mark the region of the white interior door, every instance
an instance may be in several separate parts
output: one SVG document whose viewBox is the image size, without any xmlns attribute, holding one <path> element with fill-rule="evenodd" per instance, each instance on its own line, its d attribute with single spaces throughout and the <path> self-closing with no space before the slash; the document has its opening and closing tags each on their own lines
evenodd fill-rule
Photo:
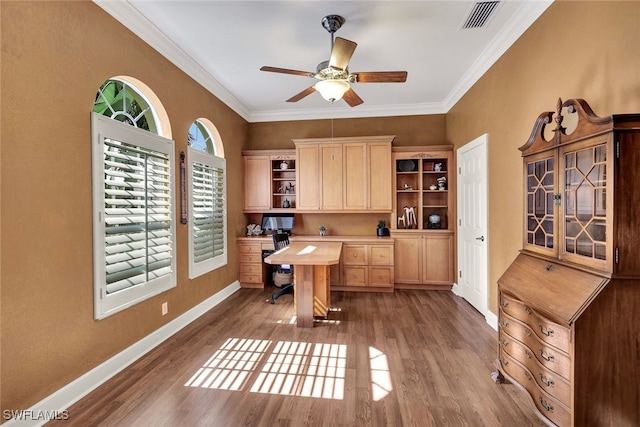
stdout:
<svg viewBox="0 0 640 427">
<path fill-rule="evenodd" d="M 457 150 L 458 181 L 457 196 L 458 228 L 458 264 L 457 285 L 452 289 L 456 294 L 464 298 L 486 317 L 487 313 L 488 291 L 488 281 L 487 250 L 488 246 L 487 225 L 487 159 L 488 135 L 484 134 Z"/>
</svg>

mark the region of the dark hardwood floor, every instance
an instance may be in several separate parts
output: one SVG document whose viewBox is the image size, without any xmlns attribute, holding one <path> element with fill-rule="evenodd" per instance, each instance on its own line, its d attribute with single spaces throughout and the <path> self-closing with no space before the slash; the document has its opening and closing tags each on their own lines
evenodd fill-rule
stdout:
<svg viewBox="0 0 640 427">
<path fill-rule="evenodd" d="M 242 289 L 175 335 L 68 409 L 70 420 L 49 422 L 48 426 L 340 426 L 542 426 L 521 393 L 511 384 L 495 384 L 491 378 L 496 356 L 497 334 L 467 302 L 449 292 L 398 290 L 391 294 L 377 293 L 332 292 L 332 304 L 335 308 L 326 321 L 316 322 L 313 329 L 297 328 L 293 322 L 293 295 L 284 295 L 274 306 L 265 301 L 275 288 L 263 290 Z"/>
</svg>

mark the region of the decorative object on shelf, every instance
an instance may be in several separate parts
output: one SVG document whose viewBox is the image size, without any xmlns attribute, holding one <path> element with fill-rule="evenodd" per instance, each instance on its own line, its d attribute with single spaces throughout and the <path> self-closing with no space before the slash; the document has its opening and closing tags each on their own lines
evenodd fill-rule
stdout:
<svg viewBox="0 0 640 427">
<path fill-rule="evenodd" d="M 326 230 L 325 226 L 324 225 L 320 225 L 319 228 L 319 235 L 321 236 L 325 236 Z"/>
<path fill-rule="evenodd" d="M 288 199 L 285 199 L 283 203 L 283 208 L 289 208 L 291 207 L 290 202 Z"/>
<path fill-rule="evenodd" d="M 377 230 L 377 236 L 387 236 L 391 235 L 389 230 L 386 226 L 386 221 L 384 220 L 380 220 L 378 221 Z"/>
<path fill-rule="evenodd" d="M 437 179 L 438 185 L 438 189 L 441 190 L 445 190 L 446 188 L 446 181 L 448 180 L 444 176 Z"/>
<path fill-rule="evenodd" d="M 436 172 L 442 171 L 442 163 L 436 163 L 434 166 L 434 171 L 438 171 Z"/>
<path fill-rule="evenodd" d="M 441 219 L 439 215 L 435 214 L 433 214 L 428 217 L 429 221 L 428 228 L 433 229 L 439 229 L 442 227 L 441 223 Z"/>
<path fill-rule="evenodd" d="M 256 224 L 249 224 L 247 227 L 247 236 L 257 236 L 262 234 L 262 230 L 260 225 Z"/>
<path fill-rule="evenodd" d="M 405 184 L 404 186 L 404 190 L 413 190 L 413 186 L 409 184 Z"/>
<path fill-rule="evenodd" d="M 398 216 L 397 228 L 399 229 L 403 229 L 406 228 L 405 218 L 403 214 L 402 216 Z"/>
<path fill-rule="evenodd" d="M 286 161 L 282 161 L 280 164 L 280 169 L 283 170 L 287 170 L 289 167 L 288 163 Z"/>
<path fill-rule="evenodd" d="M 415 206 L 404 206 L 403 209 L 404 212 L 403 217 L 404 228 L 407 229 L 413 229 L 415 225 L 416 227 L 417 225 L 417 221 L 415 211 L 418 208 Z"/>
<path fill-rule="evenodd" d="M 418 170 L 417 166 L 417 162 L 414 160 L 403 160 L 398 162 L 398 168 L 400 172 L 413 172 Z"/>
<path fill-rule="evenodd" d="M 295 194 L 295 184 L 294 184 L 291 182 L 287 182 L 287 183 L 284 190 L 285 194 Z"/>
<path fill-rule="evenodd" d="M 429 189 L 432 190 L 437 190 L 438 186 L 436 185 L 430 185 Z"/>
</svg>

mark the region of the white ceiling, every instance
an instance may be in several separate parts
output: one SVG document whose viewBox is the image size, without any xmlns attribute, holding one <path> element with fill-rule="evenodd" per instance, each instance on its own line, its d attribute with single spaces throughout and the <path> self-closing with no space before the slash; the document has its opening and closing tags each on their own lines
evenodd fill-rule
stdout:
<svg viewBox="0 0 640 427">
<path fill-rule="evenodd" d="M 446 113 L 460 98 L 546 9 L 554 0 L 503 0 L 483 28 L 461 29 L 475 2 L 466 0 L 380 1 L 326 1 L 322 0 L 244 1 L 93 0 L 101 7 L 250 122 L 328 118 L 367 117 Z M 342 15 L 347 21 L 335 35 L 356 42 L 358 46 L 349 64 L 349 71 L 408 71 L 406 83 L 355 83 L 352 87 L 365 103 L 351 109 L 342 99 L 331 105 L 316 92 L 293 104 L 284 101 L 316 82 L 312 78 L 259 71 L 262 65 L 314 72 L 318 63 L 330 59 L 331 37 L 321 24 L 322 17 L 331 14 Z"/>
</svg>

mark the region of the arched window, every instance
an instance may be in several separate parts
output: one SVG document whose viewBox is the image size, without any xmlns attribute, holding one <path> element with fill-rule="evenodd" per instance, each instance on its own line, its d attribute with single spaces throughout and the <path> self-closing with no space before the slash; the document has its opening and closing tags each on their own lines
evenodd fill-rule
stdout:
<svg viewBox="0 0 640 427">
<path fill-rule="evenodd" d="M 94 318 L 101 319 L 176 286 L 175 230 L 174 141 L 160 136 L 170 129 L 164 108 L 147 86 L 134 79 L 114 78 L 105 82 L 97 91 L 92 114 L 92 143 L 94 283 Z"/>
<path fill-rule="evenodd" d="M 207 119 L 197 119 L 190 127 L 188 135 L 188 170 L 189 224 L 190 229 L 189 238 L 189 277 L 194 278 L 227 264 L 227 241 L 226 232 L 227 228 L 226 213 L 226 163 L 219 134 L 214 125 Z"/>
</svg>

